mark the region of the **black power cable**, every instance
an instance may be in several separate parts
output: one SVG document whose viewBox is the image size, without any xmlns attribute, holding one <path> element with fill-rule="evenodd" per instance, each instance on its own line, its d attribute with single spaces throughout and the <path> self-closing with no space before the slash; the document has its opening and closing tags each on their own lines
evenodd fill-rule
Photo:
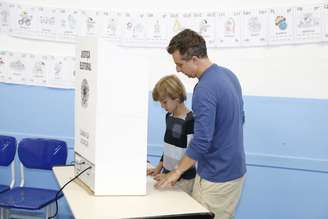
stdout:
<svg viewBox="0 0 328 219">
<path fill-rule="evenodd" d="M 65 185 L 60 188 L 60 189 L 56 194 L 55 198 L 56 202 L 55 201 L 56 205 L 56 211 L 54 215 L 49 217 L 48 218 L 48 219 L 52 219 L 56 217 L 58 213 L 58 196 L 66 186 L 77 178 L 81 175 L 88 170 L 92 168 L 90 165 L 89 167 L 85 169 L 69 181 L 66 183 L 65 184 Z"/>
</svg>

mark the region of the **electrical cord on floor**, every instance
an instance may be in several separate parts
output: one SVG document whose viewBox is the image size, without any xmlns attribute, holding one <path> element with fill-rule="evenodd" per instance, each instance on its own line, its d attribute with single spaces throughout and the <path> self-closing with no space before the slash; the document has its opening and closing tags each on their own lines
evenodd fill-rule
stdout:
<svg viewBox="0 0 328 219">
<path fill-rule="evenodd" d="M 56 194 L 55 198 L 56 202 L 55 201 L 56 205 L 56 211 L 54 215 L 49 217 L 48 218 L 48 219 L 52 219 L 56 217 L 58 213 L 58 197 L 59 195 L 66 186 L 77 178 L 81 175 L 88 170 L 92 168 L 90 165 L 89 167 L 85 169 L 73 178 L 66 183 L 65 184 L 65 185 L 60 188 L 60 189 Z"/>
</svg>

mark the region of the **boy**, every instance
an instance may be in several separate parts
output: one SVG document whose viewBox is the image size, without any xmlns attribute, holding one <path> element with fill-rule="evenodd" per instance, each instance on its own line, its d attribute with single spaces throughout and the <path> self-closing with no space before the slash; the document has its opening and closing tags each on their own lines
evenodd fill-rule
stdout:
<svg viewBox="0 0 328 219">
<path fill-rule="evenodd" d="M 175 169 L 176 166 L 185 153 L 187 147 L 193 135 L 193 131 L 194 121 L 192 112 L 185 106 L 184 102 L 186 99 L 186 91 L 181 81 L 174 75 L 170 75 L 164 77 L 157 82 L 153 90 L 152 95 L 154 101 L 159 101 L 162 107 L 167 111 L 166 118 L 166 129 L 164 139 L 164 151 L 160 161 L 156 168 L 152 168 L 147 171 L 147 174 L 154 176 L 154 179 L 158 181 L 171 171 Z M 176 186 L 189 194 L 191 194 L 196 173 L 195 167 L 193 166 L 183 173 L 176 184 Z"/>
</svg>

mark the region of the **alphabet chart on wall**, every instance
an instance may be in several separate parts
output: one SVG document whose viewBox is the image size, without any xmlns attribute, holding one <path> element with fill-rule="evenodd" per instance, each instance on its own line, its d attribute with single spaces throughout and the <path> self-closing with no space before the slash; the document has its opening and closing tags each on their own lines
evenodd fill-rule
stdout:
<svg viewBox="0 0 328 219">
<path fill-rule="evenodd" d="M 217 46 L 220 47 L 237 47 L 241 45 L 241 17 L 242 13 L 239 9 L 235 11 L 222 11 L 218 12 L 217 17 Z"/>
<path fill-rule="evenodd" d="M 321 16 L 322 6 L 320 5 L 316 5 L 314 6 L 300 6 L 295 8 L 295 41 L 298 42 L 309 42 L 320 41 L 321 39 L 322 28 L 321 27 Z"/>
<path fill-rule="evenodd" d="M 274 8 L 270 9 L 268 17 L 269 17 L 268 21 L 269 31 L 270 31 L 269 38 L 269 44 L 279 44 L 288 43 L 292 42 L 293 38 L 293 18 L 294 10 L 291 6 L 290 8 Z"/>
<path fill-rule="evenodd" d="M 268 28 L 268 13 L 267 9 L 255 9 L 253 10 L 244 10 L 243 12 L 242 27 L 241 37 L 243 46 L 257 46 L 266 45 L 268 40 L 267 30 Z"/>
<path fill-rule="evenodd" d="M 77 36 L 89 36 L 100 37 L 122 46 L 146 48 L 150 47 L 165 48 L 174 35 L 186 28 L 190 28 L 198 32 L 205 38 L 207 47 L 214 48 L 233 48 L 300 44 L 328 42 L 328 3 L 289 5 L 281 7 L 250 8 L 232 8 L 226 9 L 222 8 L 197 11 L 197 9 L 192 11 L 137 11 L 105 9 L 78 9 L 54 7 L 47 7 L 39 5 L 16 3 L 12 1 L 0 0 L 0 34 L 30 39 L 38 39 L 59 42 L 76 43 Z M 0 51 L 0 82 L 66 88 L 73 88 L 75 63 L 74 57 L 64 57 L 42 54 L 31 54 L 24 52 Z"/>
</svg>

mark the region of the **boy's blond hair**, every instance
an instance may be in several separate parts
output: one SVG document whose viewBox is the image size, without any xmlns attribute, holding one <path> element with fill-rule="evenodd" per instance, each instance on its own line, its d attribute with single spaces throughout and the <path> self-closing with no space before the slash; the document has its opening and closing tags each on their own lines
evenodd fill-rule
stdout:
<svg viewBox="0 0 328 219">
<path fill-rule="evenodd" d="M 177 76 L 173 75 L 167 75 L 169 76 L 165 76 L 158 81 L 153 89 L 152 94 L 153 100 L 156 101 L 160 101 L 166 98 L 166 97 L 170 97 L 171 99 L 175 99 L 179 98 L 179 99 L 181 103 L 185 101 L 186 99 L 186 93 L 185 88 L 183 84 Z"/>
</svg>

